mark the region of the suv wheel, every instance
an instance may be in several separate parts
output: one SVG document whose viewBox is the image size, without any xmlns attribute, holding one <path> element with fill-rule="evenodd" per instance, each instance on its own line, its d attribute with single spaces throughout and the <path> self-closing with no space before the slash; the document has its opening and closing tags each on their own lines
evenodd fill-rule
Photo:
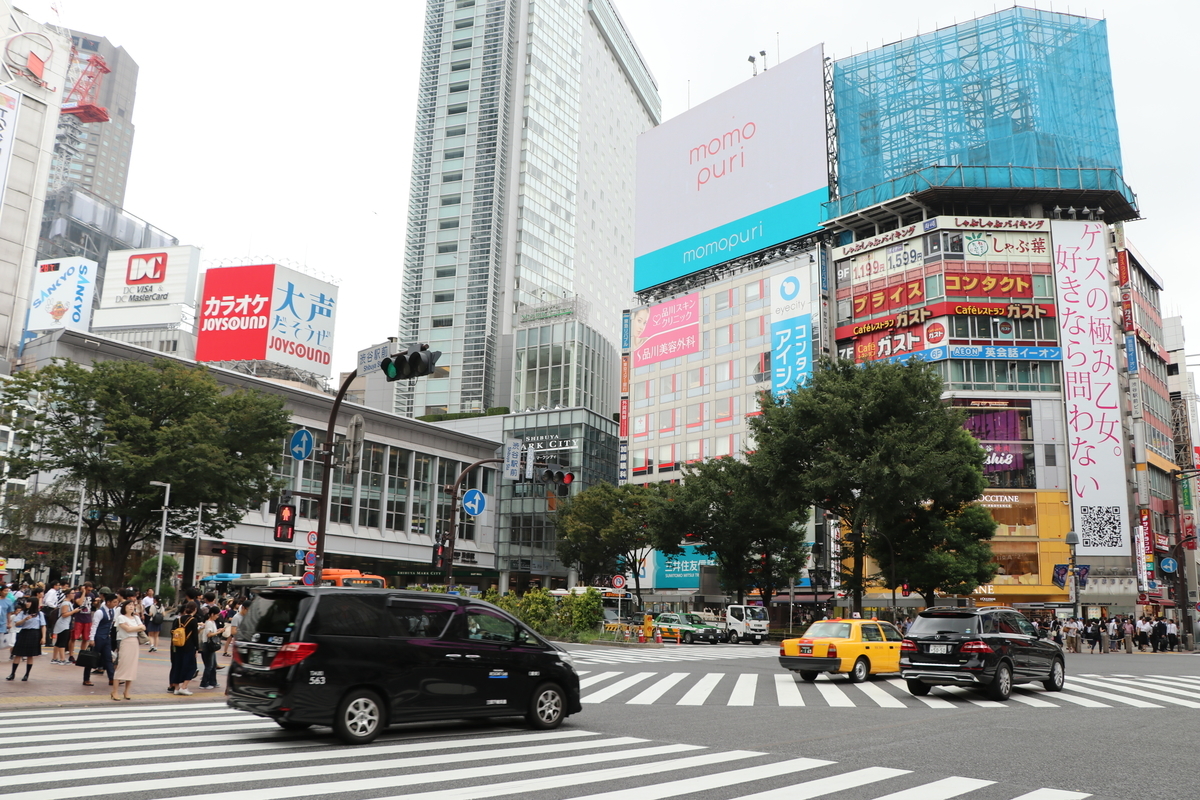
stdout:
<svg viewBox="0 0 1200 800">
<path fill-rule="evenodd" d="M 526 718 L 529 725 L 535 729 L 546 730 L 558 727 L 564 718 L 565 699 L 559 686 L 551 682 L 539 685 L 532 696 L 529 709 Z"/>
<path fill-rule="evenodd" d="M 334 732 L 341 740 L 349 744 L 366 744 L 378 737 L 384 726 L 383 707 L 380 699 L 376 693 L 370 690 L 361 689 L 352 691 L 345 696 L 339 706 L 334 719 Z"/>
<path fill-rule="evenodd" d="M 849 682 L 854 683 L 864 682 L 869 676 L 870 672 L 869 663 L 865 656 L 860 656 L 855 662 L 848 676 Z"/>
<path fill-rule="evenodd" d="M 1065 668 L 1062 660 L 1056 658 L 1053 662 L 1049 677 L 1042 682 L 1044 687 L 1048 691 L 1061 691 L 1065 682 Z"/>
<path fill-rule="evenodd" d="M 997 701 L 1004 701 L 1008 699 L 1012 690 L 1013 680 L 1011 667 L 1005 662 L 1001 662 L 998 667 L 994 678 L 987 691 L 990 698 Z"/>
<path fill-rule="evenodd" d="M 735 645 L 739 643 L 739 637 L 737 631 L 731 631 L 729 634 L 729 643 Z"/>
<path fill-rule="evenodd" d="M 312 725 L 308 723 L 299 722 L 276 719 L 275 721 L 277 725 L 283 729 L 289 731 L 301 731 L 309 729 Z"/>
<path fill-rule="evenodd" d="M 931 686 L 920 681 L 912 680 L 908 680 L 906 683 L 908 691 L 915 696 L 925 696 L 929 694 L 931 690 Z"/>
</svg>

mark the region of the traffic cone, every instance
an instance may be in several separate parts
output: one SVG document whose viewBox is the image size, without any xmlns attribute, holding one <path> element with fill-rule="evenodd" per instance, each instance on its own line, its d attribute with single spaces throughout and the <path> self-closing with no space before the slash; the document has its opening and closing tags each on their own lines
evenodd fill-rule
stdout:
<svg viewBox="0 0 1200 800">
<path fill-rule="evenodd" d="M 645 643 L 646 641 L 645 632 L 643 628 L 639 628 L 638 633 L 638 643 Z"/>
<path fill-rule="evenodd" d="M 624 631 L 624 637 L 627 642 L 630 640 L 630 632 L 628 627 L 626 627 Z"/>
<path fill-rule="evenodd" d="M 677 628 L 676 633 L 676 641 L 677 645 L 681 645 L 681 634 L 679 630 Z"/>
<path fill-rule="evenodd" d="M 662 644 L 662 639 L 661 630 L 655 627 L 655 643 Z"/>
</svg>

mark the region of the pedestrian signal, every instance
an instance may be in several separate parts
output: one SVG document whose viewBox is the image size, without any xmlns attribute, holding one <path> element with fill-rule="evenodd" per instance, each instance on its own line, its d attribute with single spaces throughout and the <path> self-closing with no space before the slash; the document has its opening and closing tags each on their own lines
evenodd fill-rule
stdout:
<svg viewBox="0 0 1200 800">
<path fill-rule="evenodd" d="M 277 509 L 276 514 L 274 532 L 274 542 L 291 543 L 294 537 L 294 533 L 296 510 L 295 506 L 291 505 L 281 504 Z"/>
</svg>

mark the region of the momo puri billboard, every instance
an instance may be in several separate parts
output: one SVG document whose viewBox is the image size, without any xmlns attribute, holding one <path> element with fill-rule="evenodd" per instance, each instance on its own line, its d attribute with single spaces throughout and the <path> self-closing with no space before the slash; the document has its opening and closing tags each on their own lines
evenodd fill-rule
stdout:
<svg viewBox="0 0 1200 800">
<path fill-rule="evenodd" d="M 821 205 L 828 200 L 824 86 L 822 46 L 817 45 L 641 135 L 638 140 L 635 239 L 634 291 L 639 291 L 820 229 Z"/>
</svg>

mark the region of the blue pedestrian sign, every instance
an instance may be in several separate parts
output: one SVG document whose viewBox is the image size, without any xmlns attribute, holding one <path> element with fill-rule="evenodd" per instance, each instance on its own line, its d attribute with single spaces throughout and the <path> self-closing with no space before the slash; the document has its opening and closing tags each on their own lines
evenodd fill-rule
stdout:
<svg viewBox="0 0 1200 800">
<path fill-rule="evenodd" d="M 305 556 L 305 552 L 300 550 L 296 550 L 294 555 L 296 561 L 304 561 Z"/>
<path fill-rule="evenodd" d="M 300 461 L 306 460 L 313 452 L 315 442 L 313 434 L 309 431 L 305 429 L 300 429 L 295 432 L 291 438 L 289 445 L 289 451 L 294 459 Z"/>
<path fill-rule="evenodd" d="M 1178 563 L 1176 559 L 1169 557 L 1160 558 L 1160 568 L 1165 573 L 1175 573 L 1178 568 Z"/>
<path fill-rule="evenodd" d="M 483 513 L 486 507 L 486 497 L 479 489 L 471 489 L 464 494 L 462 502 L 463 508 L 466 513 L 472 516 L 478 516 Z"/>
</svg>

